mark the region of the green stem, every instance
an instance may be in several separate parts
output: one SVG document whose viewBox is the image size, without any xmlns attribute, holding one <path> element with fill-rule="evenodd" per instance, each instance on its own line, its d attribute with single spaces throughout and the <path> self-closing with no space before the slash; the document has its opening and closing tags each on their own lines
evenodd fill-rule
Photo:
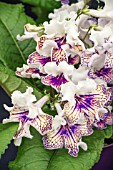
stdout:
<svg viewBox="0 0 113 170">
<path fill-rule="evenodd" d="M 53 101 L 53 100 L 55 96 L 55 91 L 51 86 L 50 88 L 50 99 L 52 103 Z"/>
<path fill-rule="evenodd" d="M 86 0 L 83 7 L 80 11 L 80 12 L 75 19 L 75 22 L 79 17 L 79 16 L 83 14 L 83 10 L 86 8 L 87 2 L 88 4 L 90 0 Z"/>
<path fill-rule="evenodd" d="M 85 35 L 82 41 L 84 42 L 90 31 L 92 27 L 90 26 L 88 29 L 88 30 Z"/>
</svg>

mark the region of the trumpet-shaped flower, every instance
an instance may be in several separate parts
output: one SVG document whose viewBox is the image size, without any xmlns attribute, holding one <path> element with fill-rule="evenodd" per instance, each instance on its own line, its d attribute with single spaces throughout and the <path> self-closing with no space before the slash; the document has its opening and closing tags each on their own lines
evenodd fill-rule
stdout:
<svg viewBox="0 0 113 170">
<path fill-rule="evenodd" d="M 26 137 L 31 139 L 33 137 L 30 133 L 30 126 L 32 126 L 43 135 L 45 134 L 52 129 L 52 116 L 49 115 L 44 113 L 41 109 L 45 103 L 48 99 L 48 96 L 45 96 L 38 101 L 39 102 L 34 103 L 32 102 L 36 101 L 36 97 L 32 94 L 33 90 L 31 87 L 28 87 L 28 88 L 25 93 L 21 93 L 20 91 L 14 91 L 11 98 L 12 98 L 12 101 L 13 107 L 9 107 L 5 105 L 4 106 L 6 110 L 10 111 L 10 116 L 8 119 L 4 119 L 3 122 L 3 123 L 14 122 L 19 122 L 19 126 L 17 131 L 13 138 L 15 141 L 15 145 L 19 146 L 20 145 L 22 141 L 22 137 Z"/>
<path fill-rule="evenodd" d="M 97 110 L 102 107 L 106 107 L 104 106 L 107 105 L 108 101 L 112 100 L 110 99 L 112 95 L 109 91 L 109 90 L 106 89 L 104 85 L 98 85 L 90 84 L 89 88 L 87 83 L 87 86 L 85 92 L 83 86 L 78 92 L 76 87 L 76 93 L 74 93 L 74 96 L 71 92 L 72 96 L 67 94 L 69 93 L 69 90 L 66 91 L 66 88 L 63 94 L 64 97 L 67 96 L 67 101 L 70 101 L 64 105 L 65 117 L 66 115 L 67 120 L 70 125 L 73 125 L 78 122 L 79 119 L 77 118 L 81 117 L 82 114 L 86 114 L 89 118 L 90 119 L 93 121 L 96 119 L 98 120 L 98 114 Z M 62 98 L 65 99 L 66 101 L 66 98 Z M 67 84 L 63 85 L 64 86 L 66 85 Z M 62 89 L 61 92 L 62 94 Z M 74 101 L 73 103 L 71 102 Z M 71 87 L 70 88 L 71 90 Z M 73 100 L 70 100 L 71 99 Z"/>
<path fill-rule="evenodd" d="M 92 134 L 93 132 L 92 128 L 87 126 L 87 121 L 84 120 L 82 123 L 83 124 L 78 124 L 71 126 L 68 125 L 68 123 L 65 118 L 65 113 L 57 103 L 56 106 L 55 104 L 58 113 L 53 120 L 53 130 L 46 134 L 43 138 L 44 147 L 51 150 L 54 149 L 62 148 L 64 147 L 69 150 L 68 153 L 72 156 L 76 157 L 78 154 L 79 150 L 79 146 L 84 150 L 86 151 L 87 149 L 87 144 L 83 142 L 82 141 L 82 136 L 87 136 Z"/>
</svg>

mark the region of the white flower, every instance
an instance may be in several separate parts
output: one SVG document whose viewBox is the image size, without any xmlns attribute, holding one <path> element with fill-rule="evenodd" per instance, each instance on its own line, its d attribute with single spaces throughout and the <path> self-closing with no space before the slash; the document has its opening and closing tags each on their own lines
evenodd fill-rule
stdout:
<svg viewBox="0 0 113 170">
<path fill-rule="evenodd" d="M 30 126 L 32 126 L 43 135 L 44 134 L 45 134 L 52 129 L 52 116 L 45 114 L 41 109 L 45 103 L 48 99 L 48 96 L 45 96 L 38 101 L 39 102 L 34 103 L 32 102 L 36 101 L 36 97 L 32 94 L 33 90 L 31 87 L 28 87 L 28 88 L 25 93 L 20 93 L 22 92 L 18 91 L 13 92 L 12 97 L 12 102 L 14 106 L 13 107 L 9 107 L 6 105 L 4 105 L 4 106 L 6 110 L 10 111 L 10 116 L 8 119 L 4 119 L 3 122 L 4 124 L 10 122 L 19 122 L 19 126 L 17 131 L 13 138 L 15 143 L 15 145 L 20 146 L 20 145 L 22 141 L 22 137 L 26 137 L 31 139 L 33 137 L 30 133 Z"/>
</svg>

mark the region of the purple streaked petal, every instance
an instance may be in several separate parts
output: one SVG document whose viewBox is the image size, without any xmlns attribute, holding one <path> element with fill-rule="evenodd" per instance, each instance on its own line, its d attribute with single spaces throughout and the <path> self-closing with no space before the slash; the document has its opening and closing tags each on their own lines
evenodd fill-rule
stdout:
<svg viewBox="0 0 113 170">
<path fill-rule="evenodd" d="M 108 52 L 106 53 L 105 64 L 105 68 L 113 68 L 113 54 Z"/>
<path fill-rule="evenodd" d="M 83 129 L 82 125 L 79 125 L 69 126 L 66 124 L 65 126 L 61 126 L 59 130 L 58 131 L 54 131 L 54 130 L 46 134 L 43 138 L 44 147 L 51 150 L 54 149 L 63 148 L 64 146 L 67 150 L 68 148 L 68 152 L 71 156 L 76 157 L 77 157 L 79 151 L 78 144 L 81 140 L 82 136 L 82 127 Z M 87 134 L 88 135 L 92 134 L 90 133 L 91 134 Z M 85 133 L 85 128 L 84 131 Z M 86 135 L 86 133 L 84 134 Z"/>
<path fill-rule="evenodd" d="M 78 150 L 79 152 L 77 145 L 78 141 L 80 141 L 81 137 L 81 135 L 77 134 L 76 133 L 76 129 L 78 128 L 74 127 L 70 127 L 67 125 L 65 126 L 61 126 L 61 128 L 56 132 L 57 131 L 52 131 L 48 133 L 48 134 L 43 137 L 43 139 L 44 147 L 51 150 L 52 149 L 64 148 L 63 147 L 63 146 L 67 149 L 70 151 L 68 153 L 73 156 L 76 157 L 78 154 Z"/>
<path fill-rule="evenodd" d="M 28 69 L 24 71 L 24 74 L 23 73 L 23 71 L 16 71 L 16 75 L 23 78 L 31 78 L 33 74 L 34 76 L 35 74 L 35 78 L 40 78 L 40 76 L 45 76 L 46 74 L 41 73 L 38 68 L 28 68 Z"/>
<path fill-rule="evenodd" d="M 30 121 L 30 125 L 31 125 L 38 131 L 43 135 L 47 133 L 48 131 L 52 130 L 52 116 L 51 116 L 47 114 L 39 114 L 37 117 Z"/>
<path fill-rule="evenodd" d="M 82 114 L 86 113 L 89 117 L 94 118 L 97 111 L 97 110 L 106 104 L 110 98 L 110 94 L 105 88 L 103 85 L 98 85 L 98 87 L 95 93 L 95 94 L 82 95 L 76 96 L 75 95 L 76 104 L 72 106 L 69 105 L 69 103 L 67 103 L 64 105 L 65 115 L 69 124 L 72 125 L 73 125 L 77 122 L 81 115 Z"/>
<path fill-rule="evenodd" d="M 66 44 L 66 37 L 58 38 L 60 37 L 55 37 L 55 41 L 57 44 L 59 49 L 60 49 L 62 45 Z"/>
<path fill-rule="evenodd" d="M 34 52 L 31 54 L 30 54 L 27 62 L 28 64 L 32 64 L 33 65 L 34 64 L 35 65 L 39 63 L 43 65 L 43 66 L 48 62 L 50 62 L 50 57 L 46 57 L 42 56 L 38 53 L 36 51 Z"/>
<path fill-rule="evenodd" d="M 74 55 L 76 56 L 71 57 L 73 56 L 69 56 L 68 60 L 68 64 L 70 64 L 74 65 L 79 63 L 80 61 L 80 56 L 78 55 Z"/>
<path fill-rule="evenodd" d="M 59 90 L 59 89 L 61 85 L 61 84 L 65 84 L 67 81 L 64 76 L 65 75 L 61 74 L 59 75 L 58 75 L 55 77 L 51 75 L 49 75 L 44 77 L 43 76 L 41 80 L 43 84 L 48 85 L 46 86 L 51 86 L 57 90 Z"/>
<path fill-rule="evenodd" d="M 104 81 L 108 83 L 112 80 L 113 80 L 113 68 L 103 68 L 94 72 L 95 71 L 91 70 L 89 71 L 88 76 L 93 79 L 100 78 L 104 80 Z"/>
</svg>

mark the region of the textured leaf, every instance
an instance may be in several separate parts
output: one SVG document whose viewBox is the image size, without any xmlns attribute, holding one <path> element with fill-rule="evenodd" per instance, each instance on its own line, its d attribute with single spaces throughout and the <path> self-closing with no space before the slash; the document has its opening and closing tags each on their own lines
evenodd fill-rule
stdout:
<svg viewBox="0 0 113 170">
<path fill-rule="evenodd" d="M 25 15 L 23 7 L 20 3 L 20 5 L 13 5 L 2 3 L 0 3 L 0 35 L 1 33 L 0 42 L 0 62 L 9 67 L 10 69 L 15 70 L 16 70 L 16 67 L 21 67 L 23 63 L 25 63 L 27 58 L 30 53 L 34 51 L 35 46 L 35 42 L 33 40 L 29 40 L 22 42 L 18 42 L 16 39 L 17 34 L 23 34 L 23 27 L 26 23 L 30 23 L 34 24 L 34 21 L 29 17 Z"/>
<path fill-rule="evenodd" d="M 4 153 L 8 146 L 8 143 L 9 145 L 17 129 L 18 125 L 19 124 L 13 123 L 9 123 L 4 125 L 2 124 L 0 124 L 0 158 L 3 153 Z"/>
<path fill-rule="evenodd" d="M 32 10 L 38 18 L 37 21 L 36 19 L 37 24 L 44 23 L 42 22 L 50 20 L 48 18 L 48 14 L 52 12 L 53 12 L 53 10 L 60 7 L 61 5 L 61 3 L 59 2 L 54 1 L 56 0 L 21 0 L 22 2 L 27 3 L 33 5 Z"/>
<path fill-rule="evenodd" d="M 106 126 L 108 127 L 104 130 L 105 136 L 105 138 L 111 138 L 111 137 L 113 133 L 113 126 L 112 125 L 110 126 Z"/>
<path fill-rule="evenodd" d="M 82 150 L 80 150 L 79 155 L 77 158 L 74 158 L 67 154 L 67 150 L 63 149 L 56 150 L 52 150 L 52 151 L 44 149 L 42 142 L 41 136 L 32 128 L 31 131 L 34 137 L 32 140 L 24 139 L 19 149 L 18 155 L 15 161 L 10 163 L 10 170 L 31 170 L 31 169 L 35 170 L 39 169 L 40 170 L 69 170 L 71 167 L 71 170 L 89 170 L 98 160 L 104 144 L 104 132 L 102 131 L 95 131 L 94 134 L 88 137 L 86 137 L 82 140 L 85 141 L 88 145 L 88 149 L 86 152 Z"/>
<path fill-rule="evenodd" d="M 59 8 L 60 6 L 60 2 L 58 2 L 54 0 L 21 0 L 22 2 L 30 4 L 35 6 L 39 6 L 49 10 L 50 11 L 51 11 L 56 8 Z"/>
<path fill-rule="evenodd" d="M 39 18 L 36 20 L 37 25 L 41 24 L 45 21 L 49 21 L 48 14 L 52 11 L 48 11 L 48 9 L 43 8 L 45 7 L 35 6 L 37 7 L 32 7 L 32 12 L 36 14 L 35 15 Z M 43 16 L 43 17 L 42 18 L 42 16 Z"/>
<path fill-rule="evenodd" d="M 0 84 L 8 94 L 10 96 L 13 91 L 16 90 L 20 90 L 21 92 L 25 92 L 28 85 L 29 86 L 33 86 L 34 85 L 30 84 L 30 82 L 26 82 L 26 80 L 24 79 L 22 79 L 16 76 L 15 75 L 14 71 L 11 70 L 1 65 L 0 66 Z M 34 90 L 34 94 L 36 95 L 37 99 L 41 98 L 42 96 L 42 94 L 38 91 L 38 87 L 37 90 L 35 87 Z"/>
</svg>

